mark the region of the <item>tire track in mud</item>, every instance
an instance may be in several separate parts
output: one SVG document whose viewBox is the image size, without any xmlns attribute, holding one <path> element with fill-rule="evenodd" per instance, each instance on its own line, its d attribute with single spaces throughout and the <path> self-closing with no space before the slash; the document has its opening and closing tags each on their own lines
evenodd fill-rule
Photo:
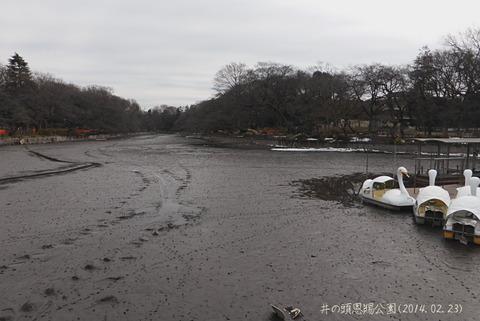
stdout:
<svg viewBox="0 0 480 321">
<path fill-rule="evenodd" d="M 127 248 L 124 256 L 114 257 L 91 259 L 82 266 L 78 266 L 79 271 L 73 276 L 71 280 L 65 279 L 64 282 L 92 282 L 96 284 L 87 292 L 81 293 L 75 298 L 66 303 L 59 299 L 56 302 L 57 309 L 63 309 L 80 304 L 87 304 L 90 309 L 98 304 L 104 304 L 107 298 L 120 303 L 125 303 L 121 296 L 117 297 L 120 293 L 117 283 L 140 276 L 141 279 L 146 267 L 142 264 L 137 264 L 134 255 L 127 252 L 133 248 Z M 174 218 L 180 215 L 187 210 L 187 215 L 191 215 L 193 220 L 204 212 L 203 208 L 198 211 L 190 213 L 188 205 L 177 204 L 177 196 L 187 189 L 192 179 L 192 174 L 189 169 L 181 166 L 184 173 L 178 173 L 174 170 L 153 168 L 149 166 L 139 166 L 124 160 L 122 161 L 127 164 L 133 165 L 139 170 L 133 170 L 139 177 L 143 183 L 137 191 L 140 193 L 151 187 L 150 194 L 160 201 L 160 206 L 154 212 L 160 211 L 162 206 L 175 205 L 163 210 L 168 215 L 172 209 Z M 168 237 L 161 233 L 165 237 L 154 242 L 161 245 L 166 255 L 161 261 L 155 262 L 151 267 L 177 262 L 175 265 L 182 269 L 185 276 L 190 275 L 194 266 L 190 261 L 189 256 L 195 253 L 206 253 L 217 246 L 213 243 L 199 249 L 191 249 L 175 247 L 175 244 L 168 242 Z M 153 229 L 149 229 L 150 233 L 166 232 L 191 225 L 187 217 L 185 223 L 178 225 L 172 225 L 167 221 Z M 115 274 L 115 270 L 111 269 L 109 261 L 122 261 L 126 264 L 133 264 L 127 273 Z M 105 225 L 114 225 L 123 222 L 127 219 L 133 219 L 142 213 L 133 210 L 125 218 L 119 217 L 115 219 L 106 221 Z M 254 239 L 259 236 L 253 232 L 248 235 L 237 237 L 228 243 L 232 244 L 245 242 L 250 239 Z M 182 288 L 186 285 L 182 279 L 172 279 L 173 286 Z M 64 245 L 73 245 L 79 238 L 74 237 L 64 241 Z M 271 226 L 268 234 L 275 232 L 275 227 Z M 160 301 L 157 307 L 158 311 L 164 302 Z M 99 274 L 100 271 L 109 271 L 106 278 L 105 273 Z M 103 230 L 103 225 L 93 229 Z M 92 233 L 96 231 L 89 230 L 81 232 Z M 156 293 L 163 296 L 165 292 L 161 291 Z M 51 245 L 48 249 L 57 247 L 57 245 Z M 148 238 L 140 242 L 149 242 Z M 59 288 L 58 293 L 65 289 Z M 295 221 L 286 219 L 291 223 Z M 107 156 L 106 152 L 101 155 Z M 64 161 L 49 159 L 53 161 Z M 134 248 L 136 245 L 131 243 Z M 139 256 L 138 260 L 143 259 Z"/>
<path fill-rule="evenodd" d="M 107 260 L 99 258 L 89 261 L 97 263 L 89 263 L 80 268 L 83 272 L 78 272 L 92 276 L 78 277 L 76 273 L 69 282 L 94 282 L 95 286 L 88 293 L 84 293 L 67 303 L 57 300 L 57 309 L 65 309 L 77 305 L 86 304 L 89 308 L 93 308 L 97 305 L 105 304 L 105 300 L 110 299 L 114 301 L 116 305 L 121 305 L 129 302 L 129 300 L 122 297 L 118 282 L 125 282 L 125 280 L 142 279 L 145 272 L 146 266 L 142 264 L 138 265 L 135 261 L 143 259 L 131 255 L 113 258 Z M 175 269 L 181 269 L 182 277 L 167 279 L 169 285 L 179 290 L 184 289 L 187 285 L 184 280 L 190 275 L 195 267 L 194 263 L 190 261 L 193 254 L 198 255 L 201 253 L 207 254 L 212 249 L 218 248 L 218 245 L 211 244 L 199 249 L 190 249 L 179 247 L 172 243 L 168 243 L 168 237 L 155 243 L 161 244 L 166 256 L 160 261 L 155 262 L 150 268 L 153 268 L 174 262 Z M 281 222 L 280 226 L 269 226 L 265 232 L 269 234 L 274 233 L 278 233 L 278 228 L 287 228 L 292 224 L 296 222 L 296 219 L 287 217 L 276 213 L 274 217 L 281 218 Z M 162 298 L 157 304 L 156 311 L 160 310 L 162 306 L 170 305 L 170 301 L 181 298 L 161 290 L 155 293 Z M 127 273 L 116 274 L 109 267 L 111 261 L 119 260 L 129 265 L 134 264 Z M 147 175 L 141 171 L 133 171 L 142 177 L 144 183 L 150 183 L 148 176 L 153 175 L 152 177 L 157 178 L 161 173 L 165 173 L 171 176 L 172 172 L 164 171 L 159 172 L 147 170 Z M 235 244 L 242 243 L 260 236 L 256 233 L 252 232 L 247 235 L 236 237 L 225 244 Z M 163 197 L 170 198 L 172 193 L 178 193 L 182 190 L 167 190 L 169 191 L 162 190 Z M 110 277 L 96 273 L 107 270 L 111 271 Z M 162 177 L 162 181 L 152 182 L 161 185 L 166 183 Z M 181 228 L 184 226 L 175 226 L 175 228 Z M 152 306 L 152 311 L 156 307 Z"/>
<path fill-rule="evenodd" d="M 172 243 L 168 243 L 168 238 L 155 242 L 161 245 L 166 257 L 154 263 L 151 268 L 177 261 L 176 265 L 184 271 L 183 278 L 169 280 L 170 285 L 182 290 L 186 285 L 184 279 L 191 273 L 195 265 L 191 262 L 189 257 L 193 254 L 205 253 L 219 246 L 213 245 L 209 245 L 200 249 L 183 250 Z M 69 302 L 58 306 L 63 309 L 69 306 L 85 303 L 95 298 L 106 298 L 112 295 L 112 293 L 119 294 L 118 289 L 112 292 L 112 287 L 115 287 L 117 282 L 123 282 L 127 279 L 138 279 L 145 271 L 145 265 L 133 266 L 129 272 L 118 275 L 112 273 L 112 277 L 105 278 L 105 276 L 99 278 L 95 277 L 88 279 L 103 286 L 93 288 L 91 293 L 85 294 Z M 259 235 L 255 233 L 236 238 L 227 243 L 232 244 L 241 243 L 251 239 L 257 238 Z M 134 262 L 143 259 L 132 256 L 124 256 L 116 258 L 128 264 L 138 265 Z M 89 271 L 95 274 L 96 271 L 104 271 L 110 269 L 106 263 L 101 261 L 101 265 L 93 266 Z M 165 302 L 161 301 L 158 303 L 157 310 L 164 304 L 169 304 L 168 302 L 171 297 L 160 291 L 159 295 L 165 295 Z M 149 229 L 153 236 L 158 236 L 157 232 L 166 231 L 162 226 L 154 230 Z M 176 229 L 185 227 L 191 224 L 187 224 L 176 226 L 167 226 L 166 232 L 174 228 Z M 268 233 L 272 233 L 278 231 L 278 227 L 269 227 Z M 162 191 L 163 197 L 168 199 L 171 193 L 167 191 Z M 139 170 L 133 171 L 144 178 L 144 173 Z M 158 173 L 149 172 L 153 177 L 158 178 Z M 292 224 L 295 220 L 291 218 L 286 220 Z M 93 304 L 100 304 L 97 299 Z M 283 224 L 286 229 L 288 224 Z M 147 242 L 151 240 L 146 240 L 142 242 Z M 98 258 L 99 263 L 102 258 Z M 176 193 L 180 192 L 177 189 Z"/>
<path fill-rule="evenodd" d="M 30 174 L 22 175 L 0 178 L 0 184 L 5 182 L 9 182 L 26 179 L 44 177 L 44 176 L 59 175 L 81 170 L 97 167 L 101 166 L 101 163 L 93 162 L 88 162 L 84 163 L 80 162 L 73 162 L 62 160 L 55 158 L 30 150 L 29 149 L 29 153 L 36 156 L 50 161 L 55 162 L 66 164 L 70 164 L 70 165 L 51 170 L 42 171 Z"/>
<path fill-rule="evenodd" d="M 157 244 L 162 244 L 166 247 L 167 261 L 177 261 L 179 267 L 187 270 L 187 276 L 192 268 L 187 253 L 168 243 L 168 232 L 174 230 L 193 225 L 196 218 L 202 214 L 204 210 L 200 208 L 193 208 L 186 204 L 182 204 L 177 197 L 188 187 L 192 179 L 192 173 L 186 168 L 182 166 L 180 171 L 149 166 L 140 166 L 121 158 L 120 163 L 134 166 L 139 169 L 131 170 L 141 180 L 137 190 L 130 195 L 129 199 L 140 196 L 140 200 L 126 213 L 111 219 L 104 220 L 95 226 L 90 226 L 80 231 L 73 229 L 69 237 L 62 242 L 56 243 L 45 243 L 37 252 L 14 258 L 10 264 L 0 267 L 0 272 L 15 265 L 34 262 L 38 265 L 44 261 L 46 256 L 57 256 L 58 252 L 65 251 L 66 247 L 75 246 L 77 242 L 101 231 L 106 231 L 115 224 L 126 225 L 134 225 L 130 219 L 140 218 L 144 215 L 159 214 L 164 218 L 147 229 L 137 229 L 133 236 L 149 235 L 150 236 L 130 239 L 130 245 L 120 249 L 112 249 L 113 253 L 109 253 L 107 257 L 91 257 L 82 264 L 75 266 L 62 264 L 57 270 L 65 276 L 49 285 L 44 300 L 37 299 L 38 302 L 27 300 L 26 305 L 38 305 L 32 308 L 37 318 L 42 319 L 43 315 L 51 310 L 52 304 L 59 310 L 73 307 L 80 304 L 93 308 L 97 305 L 129 303 L 121 297 L 121 287 L 117 284 L 128 278 L 128 282 L 137 276 L 143 279 L 146 267 L 143 263 L 139 263 L 143 258 L 143 252 L 137 259 L 135 248 L 151 241 Z M 64 173 L 90 167 L 101 163 L 82 163 L 65 161 L 35 152 L 29 151 L 33 155 L 52 161 L 67 165 L 57 169 L 1 179 L 0 181 L 11 181 Z M 155 200 L 157 204 L 136 210 L 135 206 L 143 200 Z M 119 269 L 112 266 L 115 261 L 131 266 L 127 271 L 119 273 Z M 74 283 L 93 282 L 93 287 L 74 287 Z M 107 157 L 114 156 L 100 150 L 100 157 L 104 165 Z M 94 153 L 87 151 L 86 156 L 98 158 Z M 179 288 L 186 285 L 180 280 Z M 137 227 L 146 226 L 140 222 Z M 163 296 L 163 290 L 156 293 Z M 111 213 L 116 213 L 117 209 L 112 209 Z M 156 309 L 160 310 L 161 302 Z M 160 235 L 160 240 L 154 240 Z M 174 284 L 179 280 L 173 280 Z"/>
<path fill-rule="evenodd" d="M 185 167 L 186 177 L 184 178 L 167 169 L 156 170 L 143 166 L 137 167 L 133 172 L 142 180 L 143 184 L 137 191 L 142 192 L 153 185 L 154 190 L 150 191 L 158 197 L 159 205 L 156 206 L 154 212 L 165 211 L 165 216 L 161 223 L 154 228 L 150 227 L 144 230 L 151 236 L 145 237 L 140 237 L 137 241 L 133 240 L 129 243 L 134 247 L 141 247 L 143 243 L 151 241 L 162 233 L 167 233 L 171 230 L 180 228 L 192 225 L 193 221 L 204 211 L 199 209 L 190 213 L 190 207 L 180 204 L 176 205 L 174 195 L 178 195 L 183 189 L 187 187 L 191 179 L 191 174 Z M 82 269 L 87 270 L 87 266 L 89 267 L 88 271 L 94 274 L 89 279 L 98 284 L 102 283 L 102 287 L 95 287 L 91 293 L 87 293 L 76 299 L 68 303 L 58 306 L 62 309 L 71 306 L 87 302 L 93 298 L 108 297 L 111 295 L 112 289 L 118 281 L 128 278 L 134 278 L 145 272 L 145 266 L 132 267 L 131 271 L 120 275 L 112 274 L 113 276 L 105 278 L 105 276 L 100 277 L 94 276 L 96 271 L 101 271 L 110 270 L 108 262 L 115 260 L 119 260 L 125 262 L 125 264 L 135 264 L 136 261 L 142 259 L 131 255 L 114 258 L 110 258 L 106 261 L 99 258 L 96 260 L 96 264 L 87 265 Z M 186 270 L 190 271 L 192 267 L 189 263 L 187 258 L 190 253 L 197 252 L 197 250 L 186 253 L 181 253 L 174 247 L 170 247 L 165 240 L 162 243 L 163 250 L 168 253 L 166 259 L 153 265 L 169 263 L 167 262 L 177 260 L 186 266 Z M 128 219 L 134 219 L 141 214 L 152 214 L 134 211 L 130 214 L 122 216 L 105 223 L 112 225 L 120 223 Z M 162 174 L 165 174 L 179 184 L 179 187 L 175 189 L 168 188 L 167 178 Z M 183 216 L 184 222 L 177 223 L 179 214 Z M 180 284 L 178 286 L 182 287 L 184 285 Z"/>
<path fill-rule="evenodd" d="M 175 243 L 169 244 L 164 240 L 161 245 L 164 252 L 167 254 L 165 258 L 156 262 L 152 266 L 152 268 L 161 265 L 167 264 L 174 261 L 184 264 L 184 273 L 183 278 L 189 275 L 194 268 L 197 267 L 197 263 L 191 261 L 190 257 L 195 254 L 201 254 L 205 255 L 207 252 L 217 248 L 223 248 L 228 245 L 242 244 L 248 241 L 261 237 L 265 237 L 265 235 L 278 234 L 280 229 L 289 229 L 291 225 L 298 223 L 298 218 L 287 217 L 279 214 L 274 216 L 279 220 L 277 225 L 268 226 L 262 229 L 263 234 L 261 235 L 254 231 L 248 234 L 234 238 L 222 245 L 212 244 L 213 245 L 208 245 L 198 249 L 184 250 L 180 250 L 181 246 L 177 247 Z M 127 277 L 132 277 L 139 274 L 144 271 L 143 266 L 125 275 Z M 180 288 L 184 286 L 184 282 L 180 280 L 178 285 Z M 309 219 L 306 216 L 305 219 Z"/>
<path fill-rule="evenodd" d="M 167 244 L 167 239 L 161 241 L 162 249 L 167 255 L 163 260 L 155 262 L 151 267 L 152 268 L 170 263 L 176 261 L 178 262 L 175 269 L 182 267 L 183 273 L 182 277 L 178 279 L 167 279 L 169 284 L 179 289 L 183 289 L 187 284 L 185 280 L 197 265 L 188 258 L 194 254 L 205 254 L 209 251 L 218 247 L 217 245 L 210 245 L 200 249 L 196 249 L 188 251 L 183 251 L 174 244 Z M 111 296 L 111 289 L 118 281 L 128 279 L 137 279 L 141 274 L 145 272 L 146 267 L 142 263 L 140 266 L 132 268 L 130 272 L 120 275 L 112 274 L 117 276 L 104 278 L 94 280 L 95 284 L 101 282 L 104 286 L 96 288 L 90 293 L 82 296 L 68 303 L 59 306 L 61 309 L 86 302 L 92 298 L 107 297 Z M 225 244 L 238 244 L 259 237 L 259 234 L 251 233 L 253 234 L 233 239 Z M 122 256 L 119 260 L 132 263 L 136 261 L 138 257 L 130 256 Z M 108 269 L 107 264 L 102 266 L 93 266 L 89 269 L 93 274 L 96 270 L 100 271 Z M 165 304 L 169 305 L 169 297 L 163 293 L 165 302 L 159 300 L 157 308 L 158 309 Z M 271 227 L 265 232 L 272 233 L 278 232 L 278 226 L 276 227 Z M 295 220 L 287 218 L 286 223 L 293 223 Z M 283 228 L 289 228 L 284 225 Z M 102 261 L 99 257 L 98 261 Z M 84 270 L 87 270 L 86 265 Z"/>
<path fill-rule="evenodd" d="M 79 231 L 75 228 L 69 230 L 72 236 L 60 243 L 64 245 L 71 245 L 86 235 L 93 234 L 142 216 L 152 214 L 162 214 L 160 219 L 154 228 L 147 228 L 144 230 L 155 236 L 162 232 L 167 232 L 170 230 L 179 228 L 183 226 L 192 225 L 196 218 L 201 215 L 203 209 L 192 208 L 187 205 L 178 204 L 171 200 L 171 195 L 179 193 L 188 183 L 184 184 L 174 191 L 170 191 L 166 186 L 168 185 L 164 178 L 160 175 L 163 173 L 173 176 L 171 172 L 167 170 L 162 170 L 160 174 L 150 169 L 144 169 L 140 170 L 136 169 L 131 171 L 140 178 L 143 184 L 140 185 L 135 192 L 131 194 L 129 198 L 134 198 L 140 196 L 142 192 L 149 188 L 153 185 L 155 190 L 154 193 L 158 197 L 157 201 L 148 206 L 136 209 L 134 208 L 122 211 L 121 215 L 113 217 L 109 219 L 100 219 L 97 223 Z M 119 208 L 115 207 L 106 212 L 110 214 L 118 212 Z M 13 242 L 30 237 L 17 237 Z M 175 180 L 183 182 L 178 176 Z"/>
</svg>

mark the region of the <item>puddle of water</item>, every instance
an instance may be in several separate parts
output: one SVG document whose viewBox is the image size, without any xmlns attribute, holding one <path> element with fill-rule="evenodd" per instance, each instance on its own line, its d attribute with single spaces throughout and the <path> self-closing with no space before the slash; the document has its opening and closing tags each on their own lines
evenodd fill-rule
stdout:
<svg viewBox="0 0 480 321">
<path fill-rule="evenodd" d="M 360 202 L 358 195 L 360 188 L 367 177 L 366 177 L 365 173 L 354 173 L 348 175 L 329 177 L 316 178 L 294 181 L 293 184 L 300 187 L 298 188 L 303 197 L 317 198 L 329 201 L 335 201 L 347 207 L 352 207 L 358 205 Z M 404 177 L 404 182 L 406 187 L 409 187 L 413 186 L 413 178 Z M 388 174 L 369 174 L 367 178 L 373 178 L 382 175 L 392 175 L 387 173 Z M 396 188 L 398 188 L 398 183 L 396 183 Z"/>
<path fill-rule="evenodd" d="M 365 178 L 365 174 L 359 173 L 355 173 L 349 175 L 330 177 L 316 178 L 294 181 L 293 184 L 299 187 L 299 190 L 303 197 L 316 198 L 329 201 L 335 201 L 347 207 L 352 207 L 359 204 L 359 200 L 357 194 Z"/>
</svg>

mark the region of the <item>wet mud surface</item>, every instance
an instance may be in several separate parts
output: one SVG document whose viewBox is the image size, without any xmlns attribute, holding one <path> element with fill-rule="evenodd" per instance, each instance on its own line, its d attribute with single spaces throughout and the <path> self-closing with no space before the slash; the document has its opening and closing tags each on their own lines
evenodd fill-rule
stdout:
<svg viewBox="0 0 480 321">
<path fill-rule="evenodd" d="M 73 162 L 61 160 L 48 156 L 42 154 L 31 150 L 29 150 L 28 153 L 37 157 L 56 163 L 62 163 L 66 165 L 60 166 L 49 169 L 43 170 L 37 169 L 32 172 L 20 173 L 15 173 L 9 176 L 3 177 L 0 178 L 0 183 L 5 183 L 5 182 L 22 180 L 41 177 L 42 176 L 54 175 L 58 175 L 75 171 L 80 170 L 87 169 L 91 167 L 96 167 L 101 165 L 100 163 L 90 162 Z M 20 169 L 23 164 L 19 164 L 15 163 Z"/>
<path fill-rule="evenodd" d="M 269 305 L 298 307 L 305 315 L 299 320 L 475 320 L 480 312 L 480 247 L 445 241 L 439 228 L 414 225 L 411 213 L 397 213 L 359 203 L 354 196 L 365 176 L 365 156 L 360 153 L 289 153 L 258 149 L 221 148 L 205 145 L 202 141 L 174 136 L 145 136 L 124 140 L 6 147 L 1 149 L 0 179 L 24 176 L 28 177 L 0 181 L 0 320 L 276 320 Z M 384 155 L 370 155 L 369 167 L 377 172 L 393 172 L 393 159 Z M 63 173 L 64 167 L 74 164 L 99 164 Z M 396 160 L 411 169 L 414 162 L 405 156 Z"/>
<path fill-rule="evenodd" d="M 292 182 L 294 186 L 298 186 L 299 190 L 303 196 L 311 198 L 316 198 L 329 201 L 334 201 L 346 207 L 352 207 L 361 203 L 358 197 L 358 193 L 365 177 L 365 173 L 353 173 L 355 174 L 320 178 L 315 178 L 296 181 Z"/>
</svg>

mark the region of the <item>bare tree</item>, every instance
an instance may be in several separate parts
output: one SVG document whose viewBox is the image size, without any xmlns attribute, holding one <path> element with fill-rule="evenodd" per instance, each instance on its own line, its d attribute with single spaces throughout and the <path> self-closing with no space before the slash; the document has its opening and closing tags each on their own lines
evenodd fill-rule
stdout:
<svg viewBox="0 0 480 321">
<path fill-rule="evenodd" d="M 478 56 L 480 53 L 480 29 L 469 28 L 465 31 L 460 33 L 456 36 L 450 34 L 445 37 L 444 42 L 445 45 L 454 49 L 457 51 L 468 51 L 475 52 Z"/>
<path fill-rule="evenodd" d="M 469 126 L 477 124 L 479 120 L 480 114 L 478 107 L 480 103 L 480 29 L 469 28 L 466 31 L 455 36 L 450 35 L 446 37 L 445 42 L 449 49 L 449 62 L 455 72 L 463 87 L 458 96 L 461 96 L 461 104 L 459 105 L 462 125 Z"/>
<path fill-rule="evenodd" d="M 31 108 L 33 112 L 32 116 L 35 128 L 44 128 L 67 127 L 69 119 L 73 119 L 74 109 L 75 108 L 71 98 L 72 92 L 79 90 L 76 86 L 67 84 L 61 80 L 56 78 L 52 75 L 43 73 L 36 73 L 34 79 L 37 88 L 36 92 L 32 97 L 33 103 Z"/>
<path fill-rule="evenodd" d="M 409 89 L 408 86 L 409 85 L 407 67 L 403 66 L 389 66 L 379 65 L 379 73 L 378 73 L 380 85 L 380 90 L 382 93 L 383 99 L 388 110 L 388 116 L 384 118 L 384 128 L 389 129 L 390 135 L 393 139 L 397 134 L 397 127 L 402 138 L 404 135 L 404 130 L 408 107 L 406 96 Z"/>
<path fill-rule="evenodd" d="M 349 132 L 354 130 L 351 125 L 351 120 L 357 116 L 355 101 L 355 97 L 348 84 L 346 73 L 336 73 L 317 70 L 313 72 L 311 79 L 311 101 L 314 106 L 313 112 L 317 119 L 317 123 L 322 123 L 327 130 L 325 134 L 329 135 L 340 130 L 344 138 Z"/>
<path fill-rule="evenodd" d="M 7 72 L 6 66 L 1 63 L 0 64 L 0 87 L 1 87 L 5 86 L 6 82 Z"/>
<path fill-rule="evenodd" d="M 248 73 L 247 65 L 243 63 L 231 63 L 221 68 L 215 75 L 213 81 L 213 89 L 220 95 L 225 93 L 233 88 L 246 82 Z"/>
<path fill-rule="evenodd" d="M 349 72 L 348 82 L 352 92 L 356 95 L 355 99 L 361 106 L 369 121 L 368 130 L 368 134 L 371 135 L 377 131 L 378 131 L 382 112 L 385 108 L 384 94 L 382 90 L 382 81 L 381 79 L 382 65 L 378 64 L 373 64 L 371 65 L 366 65 L 356 66 Z"/>
<path fill-rule="evenodd" d="M 297 92 L 297 83 L 296 70 L 290 65 L 286 65 L 270 62 L 258 62 L 254 72 L 254 78 L 256 101 L 257 106 L 264 109 L 264 116 L 269 118 L 270 126 L 285 127 L 289 128 L 293 125 L 289 116 L 291 104 L 296 100 Z"/>
</svg>

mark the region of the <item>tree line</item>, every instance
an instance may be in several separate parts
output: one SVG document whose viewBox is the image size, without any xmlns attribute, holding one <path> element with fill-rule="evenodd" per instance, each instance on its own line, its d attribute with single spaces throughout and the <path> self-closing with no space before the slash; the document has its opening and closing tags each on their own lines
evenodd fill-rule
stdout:
<svg viewBox="0 0 480 321">
<path fill-rule="evenodd" d="M 122 98 L 113 94 L 113 90 L 107 87 L 94 85 L 83 87 L 67 83 L 49 74 L 31 72 L 27 62 L 16 52 L 9 60 L 7 65 L 0 65 L 0 129 L 11 134 L 18 132 L 43 134 L 74 133 L 76 129 L 91 130 L 96 132 L 117 133 L 135 132 L 142 130 L 167 130 L 172 126 L 172 118 L 178 114 L 178 109 L 170 106 L 160 106 L 144 112 L 135 100 Z"/>
<path fill-rule="evenodd" d="M 0 128 L 69 128 L 94 129 L 109 132 L 129 132 L 143 130 L 179 131 L 209 133 L 218 131 L 236 133 L 276 129 L 292 134 L 304 133 L 312 136 L 323 137 L 333 135 L 344 137 L 352 133 L 372 136 L 381 133 L 394 137 L 403 137 L 407 128 L 418 130 L 428 137 L 438 131 L 457 130 L 480 127 L 480 29 L 470 29 L 456 36 L 447 36 L 441 49 L 431 50 L 427 47 L 422 48 L 412 63 L 405 65 L 388 65 L 377 63 L 353 66 L 340 71 L 324 64 L 304 70 L 288 65 L 272 62 L 259 62 L 252 68 L 243 63 L 231 63 L 221 68 L 215 75 L 213 81 L 214 97 L 187 107 L 176 107 L 163 105 L 144 112 L 135 101 L 116 96 L 110 88 L 98 86 L 81 87 L 66 83 L 48 74 L 37 73 L 32 74 L 26 62 L 17 54 L 13 55 L 6 66 L 0 66 Z"/>
<path fill-rule="evenodd" d="M 179 129 L 188 129 L 203 132 L 226 130 L 232 132 L 263 128 L 281 128 L 290 133 L 303 133 L 316 136 L 327 136 L 331 135 L 346 136 L 353 133 L 371 136 L 382 133 L 391 137 L 404 136 L 406 128 L 413 129 L 420 134 L 430 136 L 436 131 L 458 130 L 480 126 L 480 30 L 470 29 L 456 36 L 447 36 L 441 49 L 431 50 L 427 47 L 422 48 L 412 63 L 407 65 L 386 65 L 378 63 L 353 66 L 343 70 L 336 70 L 324 64 L 304 71 L 293 66 L 270 62 L 260 62 L 252 68 L 243 63 L 232 63 L 221 68 L 215 75 L 213 88 L 217 95 L 184 111 L 176 124 Z"/>
</svg>

